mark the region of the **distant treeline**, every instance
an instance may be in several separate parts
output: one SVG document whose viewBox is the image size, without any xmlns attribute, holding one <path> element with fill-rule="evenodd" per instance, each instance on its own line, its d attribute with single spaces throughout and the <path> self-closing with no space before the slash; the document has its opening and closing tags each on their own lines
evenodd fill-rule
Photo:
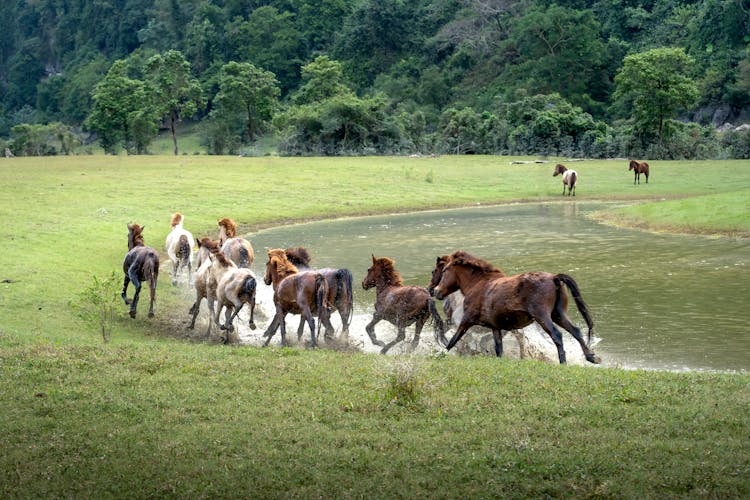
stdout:
<svg viewBox="0 0 750 500">
<path fill-rule="evenodd" d="M 0 144 L 18 155 L 67 154 L 94 140 L 108 152 L 146 153 L 159 127 L 171 129 L 175 154 L 179 154 L 179 123 L 194 121 L 206 149 L 212 154 L 252 153 L 257 137 L 273 135 L 280 154 L 307 155 L 447 153 L 464 154 L 535 154 L 598 157 L 701 158 L 750 158 L 750 130 L 737 126 L 750 119 L 750 8 L 744 0 L 308 0 L 251 1 L 247 0 L 36 0 L 32 2 L 1 2 L 0 13 Z"/>
</svg>

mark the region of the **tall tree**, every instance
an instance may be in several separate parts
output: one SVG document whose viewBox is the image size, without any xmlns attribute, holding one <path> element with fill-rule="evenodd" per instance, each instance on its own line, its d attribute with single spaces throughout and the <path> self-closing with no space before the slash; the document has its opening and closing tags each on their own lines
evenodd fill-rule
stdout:
<svg viewBox="0 0 750 500">
<path fill-rule="evenodd" d="M 181 52 L 175 50 L 171 50 L 162 55 L 157 55 L 150 58 L 146 63 L 146 69 L 148 76 L 147 84 L 155 110 L 168 122 L 174 146 L 174 154 L 178 155 L 178 148 L 176 134 L 176 124 L 182 118 L 188 118 L 194 115 L 204 104 L 203 92 L 199 83 L 191 74 L 190 65 Z"/>
<path fill-rule="evenodd" d="M 219 119 L 224 115 L 232 114 L 236 110 L 242 110 L 246 130 L 249 141 L 253 142 L 260 125 L 270 120 L 280 94 L 279 83 L 273 73 L 259 68 L 250 63 L 230 62 L 223 66 L 220 81 L 220 89 L 215 99 L 217 107 L 212 113 L 212 117 Z"/>
<path fill-rule="evenodd" d="M 657 48 L 645 52 L 628 55 L 624 59 L 622 68 L 615 78 L 616 87 L 614 98 L 624 109 L 632 111 L 634 125 L 638 135 L 644 143 L 655 136 L 662 145 L 665 135 L 665 123 L 676 116 L 679 111 L 688 109 L 696 103 L 698 96 L 698 89 L 694 81 L 688 76 L 693 60 L 680 48 Z"/>
</svg>

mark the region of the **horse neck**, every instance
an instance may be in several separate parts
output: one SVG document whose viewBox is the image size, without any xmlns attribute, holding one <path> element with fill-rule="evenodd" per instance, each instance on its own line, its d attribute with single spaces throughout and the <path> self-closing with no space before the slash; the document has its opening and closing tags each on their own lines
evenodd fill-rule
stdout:
<svg viewBox="0 0 750 500">
<path fill-rule="evenodd" d="M 131 250 L 136 247 L 141 247 L 145 246 L 144 238 L 140 235 L 136 235 L 133 239 L 129 241 L 128 249 Z"/>
<path fill-rule="evenodd" d="M 276 290 L 280 282 L 286 278 L 298 273 L 297 269 L 287 267 L 282 270 L 275 268 L 271 270 L 271 280 L 273 289 Z"/>
<path fill-rule="evenodd" d="M 465 295 L 475 286 L 480 283 L 505 276 L 503 272 L 499 270 L 488 272 L 469 267 L 457 267 L 455 272 L 456 280 L 459 290 Z"/>
</svg>

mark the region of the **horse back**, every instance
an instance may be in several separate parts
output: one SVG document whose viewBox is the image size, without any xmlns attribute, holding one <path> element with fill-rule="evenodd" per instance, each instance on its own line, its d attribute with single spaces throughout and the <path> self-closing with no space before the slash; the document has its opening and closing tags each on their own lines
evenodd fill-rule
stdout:
<svg viewBox="0 0 750 500">
<path fill-rule="evenodd" d="M 557 288 L 554 281 L 554 275 L 546 272 L 528 272 L 511 276 L 499 277 L 480 283 L 464 293 L 464 315 L 473 319 L 479 324 L 492 328 L 497 328 L 505 330 L 524 327 L 534 321 L 534 316 L 544 311 L 551 311 L 554 307 L 557 294 Z"/>
</svg>

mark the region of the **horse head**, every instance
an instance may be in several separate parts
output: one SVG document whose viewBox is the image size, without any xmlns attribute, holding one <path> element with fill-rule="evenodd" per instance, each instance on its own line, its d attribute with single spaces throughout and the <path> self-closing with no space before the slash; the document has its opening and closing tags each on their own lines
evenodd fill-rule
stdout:
<svg viewBox="0 0 750 500">
<path fill-rule="evenodd" d="M 403 283 L 400 273 L 395 268 L 395 260 L 385 257 L 377 258 L 372 254 L 372 260 L 373 264 L 368 270 L 367 274 L 362 283 L 363 288 L 367 290 L 373 287 L 394 286 L 401 286 Z"/>
<path fill-rule="evenodd" d="M 437 286 L 441 279 L 443 270 L 450 260 L 450 256 L 444 255 L 436 258 L 436 265 L 432 272 L 431 280 L 428 286 L 428 290 L 431 296 L 434 296 L 434 288 Z"/>
<path fill-rule="evenodd" d="M 177 212 L 172 215 L 171 222 L 171 226 L 173 229 L 179 226 L 182 226 L 184 219 L 183 215 L 179 212 Z"/>
<path fill-rule="evenodd" d="M 553 176 L 558 176 L 556 175 L 562 174 L 567 170 L 567 169 L 568 168 L 561 164 L 557 164 L 553 173 Z"/>
<path fill-rule="evenodd" d="M 144 246 L 145 244 L 142 234 L 143 229 L 145 229 L 145 224 L 144 226 L 140 226 L 134 223 L 128 223 L 127 226 L 129 231 L 128 236 L 128 249 L 131 250 L 137 246 Z"/>
<path fill-rule="evenodd" d="M 221 245 L 228 239 L 236 237 L 236 233 L 237 225 L 232 219 L 228 218 L 223 218 L 219 220 L 218 219 L 217 223 L 219 227 L 219 233 L 218 237 Z"/>
<path fill-rule="evenodd" d="M 264 276 L 264 282 L 268 285 L 273 284 L 275 288 L 279 282 L 289 275 L 297 273 L 298 269 L 288 259 L 283 249 L 268 249 L 268 259 Z"/>
</svg>

